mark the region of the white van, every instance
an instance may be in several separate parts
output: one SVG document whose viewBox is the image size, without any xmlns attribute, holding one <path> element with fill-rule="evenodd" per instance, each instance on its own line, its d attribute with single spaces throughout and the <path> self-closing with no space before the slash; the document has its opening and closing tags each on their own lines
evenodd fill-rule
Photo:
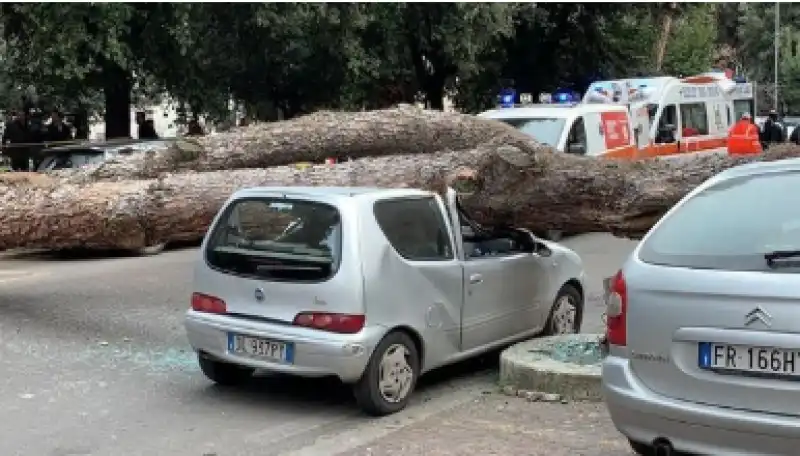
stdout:
<svg viewBox="0 0 800 456">
<path fill-rule="evenodd" d="M 635 156 L 638 148 L 637 139 L 643 146 L 647 145 L 646 137 L 647 129 L 635 125 L 626 106 L 609 104 L 542 104 L 517 107 L 496 109 L 481 113 L 478 117 L 497 120 L 510 125 L 531 136 L 539 142 L 554 148 L 559 152 L 596 157 L 625 158 Z"/>
</svg>

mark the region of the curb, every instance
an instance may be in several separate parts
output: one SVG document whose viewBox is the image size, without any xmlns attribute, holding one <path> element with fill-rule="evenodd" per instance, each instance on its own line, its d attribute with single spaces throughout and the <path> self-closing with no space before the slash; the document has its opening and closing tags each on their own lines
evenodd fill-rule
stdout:
<svg viewBox="0 0 800 456">
<path fill-rule="evenodd" d="M 525 397 L 532 401 L 544 400 L 549 401 L 602 401 L 601 370 L 598 341 L 603 336 L 599 334 L 570 334 L 532 339 L 514 345 L 503 351 L 500 357 L 500 384 L 505 394 Z"/>
</svg>

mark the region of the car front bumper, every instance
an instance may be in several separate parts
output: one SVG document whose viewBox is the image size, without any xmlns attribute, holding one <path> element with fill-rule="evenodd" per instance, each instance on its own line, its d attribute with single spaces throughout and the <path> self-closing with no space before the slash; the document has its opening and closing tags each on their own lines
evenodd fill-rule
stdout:
<svg viewBox="0 0 800 456">
<path fill-rule="evenodd" d="M 619 431 L 633 441 L 649 444 L 658 438 L 667 438 L 676 450 L 689 453 L 733 456 L 744 455 L 797 455 L 800 444 L 800 421 L 796 418 L 706 405 L 664 397 L 650 390 L 639 381 L 631 368 L 627 358 L 610 355 L 603 361 L 602 374 L 605 401 L 613 422 Z"/>
<path fill-rule="evenodd" d="M 361 378 L 373 351 L 385 333 L 385 328 L 372 326 L 365 327 L 362 331 L 356 334 L 342 334 L 330 333 L 312 329 L 240 318 L 230 316 L 204 313 L 188 310 L 185 319 L 185 327 L 189 342 L 195 351 L 200 352 L 207 356 L 239 365 L 275 372 L 307 377 L 335 376 L 347 383 L 352 383 Z M 294 344 L 294 358 L 291 364 L 265 360 L 230 352 L 228 348 L 228 332 Z"/>
</svg>

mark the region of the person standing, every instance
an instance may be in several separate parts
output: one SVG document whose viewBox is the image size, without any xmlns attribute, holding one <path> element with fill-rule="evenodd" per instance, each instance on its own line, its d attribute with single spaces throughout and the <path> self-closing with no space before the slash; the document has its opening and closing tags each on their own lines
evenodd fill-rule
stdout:
<svg viewBox="0 0 800 456">
<path fill-rule="evenodd" d="M 779 120 L 776 110 L 769 111 L 768 117 L 763 126 L 760 137 L 762 143 L 768 148 L 771 144 L 778 144 L 783 142 L 786 140 L 783 127 Z"/>
<path fill-rule="evenodd" d="M 741 118 L 731 128 L 729 132 L 727 148 L 729 155 L 735 156 L 759 154 L 763 152 L 759 136 L 759 131 L 757 126 L 752 121 L 750 113 L 744 113 Z"/>
<path fill-rule="evenodd" d="M 189 121 L 188 126 L 187 136 L 203 136 L 205 133 L 202 127 L 197 119 L 193 119 Z"/>
<path fill-rule="evenodd" d="M 29 171 L 30 166 L 29 161 L 30 156 L 27 144 L 30 135 L 26 113 L 23 111 L 13 111 L 11 120 L 6 124 L 2 140 L 4 154 L 10 158 L 12 171 Z"/>
<path fill-rule="evenodd" d="M 136 113 L 136 122 L 138 126 L 138 139 L 158 139 L 159 137 L 155 129 L 153 120 L 150 119 L 146 119 L 144 112 L 140 111 Z"/>
<path fill-rule="evenodd" d="M 64 122 L 61 114 L 58 110 L 54 110 L 51 114 L 51 123 L 47 126 L 46 137 L 46 141 L 51 142 L 69 141 L 73 139 L 72 131 L 70 126 Z"/>
</svg>

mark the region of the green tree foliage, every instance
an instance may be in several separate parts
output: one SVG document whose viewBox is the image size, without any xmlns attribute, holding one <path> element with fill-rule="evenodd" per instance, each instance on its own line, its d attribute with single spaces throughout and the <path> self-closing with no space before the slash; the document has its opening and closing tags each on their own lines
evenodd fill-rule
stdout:
<svg viewBox="0 0 800 456">
<path fill-rule="evenodd" d="M 7 75 L 18 85 L 35 87 L 39 96 L 51 100 L 70 100 L 72 104 L 86 105 L 95 100 L 98 92 L 104 93 L 103 111 L 105 115 L 107 136 L 129 136 L 130 104 L 135 88 L 145 93 L 153 91 L 153 82 L 149 77 L 154 56 L 170 54 L 179 47 L 175 42 L 174 24 L 183 17 L 176 13 L 183 8 L 181 4 L 157 3 L 128 4 L 120 3 L 4 3 L 0 7 L 7 58 L 13 63 Z"/>
<path fill-rule="evenodd" d="M 774 85 L 775 41 L 775 3 L 746 3 L 741 6 L 737 37 L 737 61 L 749 79 L 755 81 L 768 90 L 761 91 L 764 106 L 772 106 L 774 102 L 771 89 Z M 800 3 L 780 3 L 779 77 L 780 99 L 782 104 L 795 111 L 800 111 L 800 57 L 797 53 L 800 28 Z"/>
<path fill-rule="evenodd" d="M 685 5 L 681 14 L 674 19 L 671 35 L 668 42 L 663 65 L 665 74 L 687 76 L 707 71 L 714 65 L 716 58 L 718 29 L 716 19 L 716 4 L 703 3 Z"/>
<path fill-rule="evenodd" d="M 660 9 L 646 5 L 518 3 L 495 4 L 417 3 L 246 3 L 224 4 L 202 3 L 61 3 L 6 3 L 0 6 L 3 43 L 0 47 L 0 101 L 8 102 L 33 89 L 42 99 L 92 108 L 105 114 L 108 132 L 127 136 L 130 103 L 168 93 L 186 107 L 187 114 L 205 114 L 225 119 L 232 102 L 245 107 L 249 116 L 264 119 L 286 118 L 318 109 L 378 108 L 402 102 L 424 101 L 433 108 L 442 109 L 445 97 L 453 97 L 460 108 L 475 112 L 493 104 L 498 90 L 507 85 L 532 94 L 565 86 L 582 90 L 592 78 L 625 76 L 652 71 Z M 675 14 L 664 61 L 664 71 L 686 73 L 708 69 L 718 37 L 714 6 L 702 5 L 681 6 Z"/>
</svg>

